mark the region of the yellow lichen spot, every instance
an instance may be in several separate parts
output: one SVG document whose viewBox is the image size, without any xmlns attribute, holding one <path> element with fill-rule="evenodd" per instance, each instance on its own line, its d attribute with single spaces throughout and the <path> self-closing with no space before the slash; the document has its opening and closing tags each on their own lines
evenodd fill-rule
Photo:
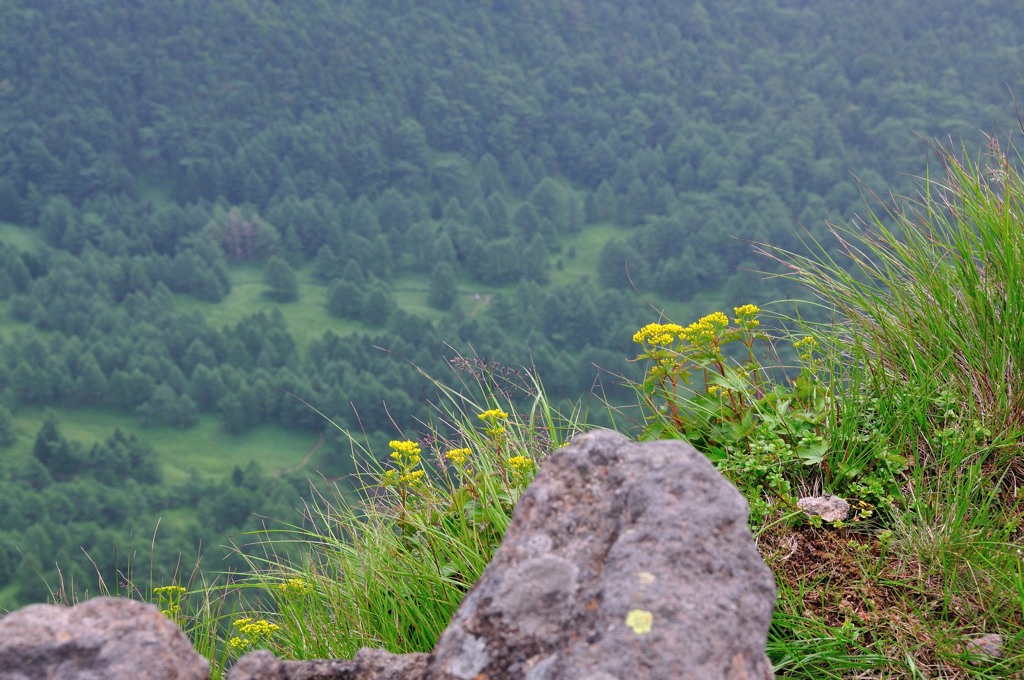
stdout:
<svg viewBox="0 0 1024 680">
<path fill-rule="evenodd" d="M 626 625 L 635 633 L 639 635 L 645 634 L 651 631 L 653 624 L 653 615 L 650 611 L 636 609 L 629 612 L 625 620 Z"/>
</svg>

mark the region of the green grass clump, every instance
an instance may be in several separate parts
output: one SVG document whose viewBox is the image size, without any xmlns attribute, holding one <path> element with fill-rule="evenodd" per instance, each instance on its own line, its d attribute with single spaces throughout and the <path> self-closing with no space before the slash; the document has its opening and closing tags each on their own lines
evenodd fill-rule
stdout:
<svg viewBox="0 0 1024 680">
<path fill-rule="evenodd" d="M 458 359 L 452 363 L 460 380 L 457 390 L 433 379 L 437 396 L 434 422 L 423 423 L 423 430 L 389 442 L 390 453 L 382 460 L 351 436 L 353 459 L 359 471 L 349 485 L 356 491 L 317 495 L 307 506 L 304 523 L 260 532 L 244 551 L 252 571 L 231 587 L 248 602 L 235 614 L 246 622 L 267 621 L 261 636 L 247 636 L 235 629 L 223 634 L 219 649 L 230 658 L 256 647 L 267 647 L 283 658 L 349 658 L 362 646 L 380 647 L 395 652 L 425 652 L 431 650 L 468 590 L 477 580 L 499 546 L 518 499 L 545 456 L 565 443 L 581 427 L 578 413 L 565 417 L 555 412 L 534 376 L 476 360 Z"/>
<path fill-rule="evenodd" d="M 833 452 L 863 445 L 865 436 L 909 464 L 896 478 L 901 483 L 892 508 L 865 527 L 827 531 L 810 527 L 777 528 L 761 536 L 761 548 L 779 583 L 779 603 L 769 648 L 781 673 L 794 677 L 1018 677 L 1024 672 L 1021 628 L 1024 575 L 1021 558 L 1020 445 L 1024 413 L 1024 231 L 1021 220 L 1024 196 L 1019 157 L 1010 158 L 993 139 L 979 162 L 938 147 L 943 176 L 924 178 L 921 193 L 913 198 L 894 197 L 887 207 L 851 224 L 832 227 L 839 244 L 838 255 L 813 242 L 808 257 L 766 248 L 836 316 L 833 325 L 818 327 L 815 337 L 822 343 L 833 408 L 826 428 Z M 1003 636 L 1002 658 L 977 658 L 966 642 L 989 632 Z M 847 643 L 829 653 L 805 643 L 827 630 L 843 633 Z"/>
</svg>

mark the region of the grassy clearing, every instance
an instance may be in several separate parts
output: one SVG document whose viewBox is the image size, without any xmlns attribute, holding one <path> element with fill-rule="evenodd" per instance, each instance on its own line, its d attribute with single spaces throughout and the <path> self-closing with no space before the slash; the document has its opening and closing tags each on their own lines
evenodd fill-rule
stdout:
<svg viewBox="0 0 1024 680">
<path fill-rule="evenodd" d="M 236 265 L 231 268 L 232 289 L 224 299 L 217 303 L 206 302 L 182 295 L 176 296 L 176 304 L 179 311 L 187 313 L 198 311 L 210 326 L 218 329 L 227 326 L 232 327 L 246 317 L 262 312 L 269 313 L 275 308 L 280 310 L 301 354 L 312 340 L 319 339 L 328 329 L 339 335 L 346 335 L 365 327 L 360 323 L 336 318 L 326 314 L 325 305 L 327 290 L 325 286 L 311 282 L 305 270 L 296 271 L 299 281 L 299 298 L 295 302 L 283 304 L 276 303 L 263 296 L 267 288 L 263 281 L 263 269 L 256 265 Z"/>
<path fill-rule="evenodd" d="M 31 451 L 36 434 L 48 414 L 55 416 L 62 433 L 67 439 L 81 442 L 87 446 L 107 438 L 117 427 L 127 434 L 134 434 L 157 450 L 166 480 L 170 483 L 184 481 L 192 469 L 202 475 L 222 478 L 230 474 L 235 466 L 243 467 L 251 462 L 258 462 L 268 473 L 300 465 L 306 454 L 317 441 L 317 435 L 273 426 L 262 426 L 239 436 L 226 434 L 218 419 L 211 416 L 202 416 L 196 425 L 186 430 L 163 427 L 144 427 L 116 412 L 97 409 L 26 409 L 18 411 L 13 417 L 18 440 L 7 452 L 12 457 L 28 456 Z"/>
<path fill-rule="evenodd" d="M 552 255 L 552 265 L 561 260 L 563 267 L 553 267 L 551 271 L 551 282 L 556 285 L 565 285 L 583 278 L 595 279 L 600 253 L 609 240 L 623 235 L 623 228 L 610 223 L 602 223 L 587 226 L 578 233 L 563 238 L 561 243 L 562 249 L 560 253 Z"/>
<path fill-rule="evenodd" d="M 319 339 L 328 330 L 342 336 L 356 332 L 374 330 L 359 322 L 330 316 L 326 312 L 327 286 L 313 282 L 307 267 L 296 271 L 299 282 L 299 298 L 295 302 L 282 304 L 266 299 L 263 294 L 267 289 L 263 281 L 263 271 L 259 265 L 236 265 L 231 268 L 232 290 L 222 301 L 215 303 L 201 301 L 185 295 L 176 295 L 176 304 L 179 311 L 186 313 L 198 311 L 210 326 L 217 328 L 234 326 L 246 317 L 262 312 L 269 313 L 276 308 L 281 312 L 301 354 L 311 341 Z M 402 275 L 394 283 L 394 298 L 399 308 L 409 313 L 428 318 L 434 318 L 442 314 L 428 304 L 429 278 L 423 275 Z M 459 302 L 469 317 L 479 313 L 490 301 L 493 290 L 462 284 L 459 291 Z M 0 333 L 5 328 L 0 322 Z"/>
<path fill-rule="evenodd" d="M 42 247 L 44 243 L 38 231 L 7 222 L 0 222 L 0 240 L 9 245 L 23 251 L 32 251 Z"/>
</svg>

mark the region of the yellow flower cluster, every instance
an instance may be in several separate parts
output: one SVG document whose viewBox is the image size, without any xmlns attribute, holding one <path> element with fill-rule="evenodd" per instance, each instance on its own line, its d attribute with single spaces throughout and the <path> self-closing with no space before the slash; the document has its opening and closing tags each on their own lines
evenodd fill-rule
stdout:
<svg viewBox="0 0 1024 680">
<path fill-rule="evenodd" d="M 385 486 L 400 486 L 405 487 L 414 485 L 419 483 L 425 475 L 425 470 L 416 468 L 420 465 L 421 457 L 421 448 L 416 442 L 407 440 L 403 441 L 393 440 L 388 443 L 392 450 L 390 456 L 396 463 L 397 469 L 388 470 L 382 475 L 380 483 Z"/>
<path fill-rule="evenodd" d="M 169 618 L 180 624 L 181 608 L 181 599 L 186 591 L 185 587 L 175 585 L 154 588 L 153 593 L 158 596 L 161 605 L 166 604 L 166 608 L 161 609 L 162 613 Z"/>
<path fill-rule="evenodd" d="M 633 335 L 634 343 L 656 346 L 670 347 L 677 339 L 687 341 L 696 346 L 703 346 L 716 340 L 729 325 L 729 318 L 723 312 L 715 312 L 703 317 L 685 328 L 673 323 L 655 323 L 647 324 Z M 735 324 L 749 331 L 761 324 L 755 317 L 761 311 L 756 305 L 746 304 L 732 309 L 736 315 Z"/>
<path fill-rule="evenodd" d="M 389 457 L 397 461 L 407 459 L 411 465 L 415 465 L 419 463 L 421 450 L 419 445 L 415 442 L 406 440 L 406 441 L 391 440 L 388 444 L 393 450 Z"/>
<path fill-rule="evenodd" d="M 798 350 L 813 350 L 817 348 L 818 344 L 815 338 L 811 336 L 805 336 L 805 337 L 794 342 L 794 348 Z"/>
<path fill-rule="evenodd" d="M 255 646 L 257 641 L 269 639 L 279 628 L 279 626 L 264 620 L 254 620 L 250 618 L 242 618 L 234 621 L 233 624 L 245 637 L 239 636 L 232 637 L 229 641 L 229 646 L 235 649 L 244 650 Z"/>
<path fill-rule="evenodd" d="M 533 465 L 533 459 L 522 455 L 518 455 L 508 459 L 508 465 L 515 470 L 524 472 L 530 470 Z"/>
<path fill-rule="evenodd" d="M 713 341 L 718 335 L 723 330 L 729 325 L 729 319 L 723 312 L 715 312 L 706 316 L 691 324 L 681 331 L 680 337 L 688 341 L 694 345 L 703 345 Z"/>
<path fill-rule="evenodd" d="M 305 595 L 313 592 L 312 586 L 301 578 L 292 578 L 278 585 L 278 589 L 283 592 L 290 595 Z"/>
<path fill-rule="evenodd" d="M 683 332 L 683 328 L 676 324 L 671 323 L 667 324 L 651 323 L 646 325 L 633 335 L 633 339 L 634 343 L 664 346 L 669 346 L 674 342 L 675 338 Z"/>
<path fill-rule="evenodd" d="M 813 354 L 818 348 L 818 344 L 815 338 L 811 336 L 805 336 L 805 337 L 794 342 L 793 345 L 797 351 L 800 359 L 804 361 L 809 361 L 813 358 Z"/>
<path fill-rule="evenodd" d="M 461 466 L 464 465 L 471 455 L 472 451 L 468 448 L 458 448 L 448 451 L 445 455 L 446 458 L 457 466 Z"/>
<path fill-rule="evenodd" d="M 491 426 L 485 428 L 485 433 L 493 439 L 496 439 L 505 433 L 505 428 L 498 425 L 498 421 L 508 420 L 508 413 L 498 409 L 490 409 L 479 414 L 477 417 Z"/>
<path fill-rule="evenodd" d="M 761 324 L 755 317 L 761 310 L 755 305 L 747 304 L 738 307 L 734 307 L 734 313 L 736 314 L 735 323 L 749 330 L 756 327 Z"/>
<path fill-rule="evenodd" d="M 278 625 L 264 620 L 254 620 L 250 618 L 241 618 L 233 622 L 233 625 L 241 632 L 246 635 L 253 637 L 269 637 L 280 628 Z"/>
<path fill-rule="evenodd" d="M 425 472 L 423 469 L 419 469 L 400 475 L 399 480 L 399 484 L 406 485 L 411 485 L 417 483 L 425 476 Z"/>
</svg>

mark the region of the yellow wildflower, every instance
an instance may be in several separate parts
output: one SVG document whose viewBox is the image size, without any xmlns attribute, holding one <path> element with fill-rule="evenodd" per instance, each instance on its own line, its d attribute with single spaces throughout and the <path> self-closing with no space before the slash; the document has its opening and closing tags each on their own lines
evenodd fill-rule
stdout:
<svg viewBox="0 0 1024 680">
<path fill-rule="evenodd" d="M 714 342 L 720 332 L 728 326 L 729 320 L 727 316 L 721 312 L 715 312 L 706 316 L 691 324 L 679 334 L 681 337 L 696 346 L 701 346 Z"/>
<path fill-rule="evenodd" d="M 303 595 L 312 593 L 313 589 L 312 586 L 301 578 L 292 578 L 278 585 L 279 590 L 287 594 L 294 594 Z"/>
<path fill-rule="evenodd" d="M 738 307 L 734 307 L 734 313 L 741 317 L 745 317 L 754 316 L 760 312 L 760 310 L 756 305 L 750 304 L 746 304 Z"/>
<path fill-rule="evenodd" d="M 797 351 L 800 359 L 804 361 L 810 361 L 813 357 L 814 352 L 818 349 L 818 344 L 816 340 L 813 336 L 806 336 L 801 339 L 794 342 L 793 345 Z"/>
<path fill-rule="evenodd" d="M 419 482 L 425 476 L 425 471 L 421 469 L 400 475 L 399 479 L 399 483 L 405 485 L 411 485 Z"/>
<path fill-rule="evenodd" d="M 483 421 L 492 420 L 494 421 L 499 420 L 506 420 L 508 417 L 508 413 L 498 409 L 491 409 L 478 414 L 478 418 Z"/>
<path fill-rule="evenodd" d="M 508 459 L 508 465 L 515 470 L 526 471 L 532 468 L 533 464 L 533 459 L 522 455 L 518 455 Z"/>
<path fill-rule="evenodd" d="M 395 454 L 411 456 L 418 456 L 421 451 L 420 447 L 416 442 L 405 440 L 407 441 L 400 441 L 394 440 L 389 442 L 389 446 L 393 449 L 392 457 L 395 457 Z"/>
<path fill-rule="evenodd" d="M 639 344 L 646 344 L 664 346 L 670 346 L 679 335 L 683 332 L 683 328 L 676 324 L 671 323 L 667 324 L 652 323 L 646 325 L 634 334 L 633 341 Z"/>
<path fill-rule="evenodd" d="M 735 323 L 749 330 L 756 327 L 761 324 L 755 317 L 760 311 L 757 306 L 751 304 L 747 304 L 738 307 L 734 307 L 734 313 L 736 314 Z"/>
<path fill-rule="evenodd" d="M 459 448 L 448 451 L 445 455 L 446 458 L 453 463 L 458 466 L 464 465 L 473 452 L 468 448 Z"/>
<path fill-rule="evenodd" d="M 251 637 L 268 637 L 278 630 L 279 626 L 264 620 L 254 620 L 246 618 L 240 619 L 234 622 L 234 626 L 242 633 Z"/>
<path fill-rule="evenodd" d="M 794 342 L 794 348 L 798 350 L 808 349 L 812 351 L 817 348 L 818 344 L 815 338 L 811 336 L 805 336 L 805 337 Z"/>
</svg>

